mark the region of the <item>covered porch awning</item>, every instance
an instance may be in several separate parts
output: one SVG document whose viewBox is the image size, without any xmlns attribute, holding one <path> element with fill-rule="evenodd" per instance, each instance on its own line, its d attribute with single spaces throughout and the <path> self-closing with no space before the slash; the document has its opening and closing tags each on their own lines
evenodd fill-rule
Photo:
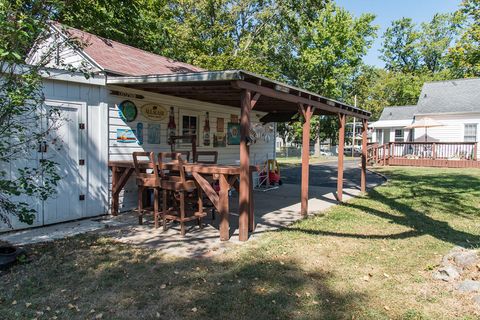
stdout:
<svg viewBox="0 0 480 320">
<path fill-rule="evenodd" d="M 272 115 L 269 121 L 276 122 L 289 121 L 288 115 L 293 115 L 297 113 L 299 104 L 310 105 L 314 108 L 314 115 L 332 115 L 340 113 L 362 119 L 367 119 L 371 116 L 369 112 L 329 98 L 252 73 L 240 70 L 228 70 L 224 71 L 206 71 L 202 72 L 137 76 L 107 77 L 107 84 L 121 86 L 173 96 L 236 107 L 241 107 L 241 101 L 240 97 L 243 90 L 249 90 L 255 93 L 255 110 L 266 112 L 270 114 L 278 114 L 278 121 Z"/>
<path fill-rule="evenodd" d="M 361 190 L 366 191 L 366 158 L 367 136 L 367 121 L 370 116 L 369 112 L 342 102 L 327 98 L 315 93 L 248 72 L 240 70 L 227 70 L 225 71 L 207 71 L 188 73 L 164 74 L 137 76 L 107 77 L 107 85 L 118 86 L 228 106 L 236 107 L 241 109 L 240 125 L 241 140 L 240 145 L 240 161 L 239 224 L 239 237 L 241 241 L 247 240 L 252 224 L 248 222 L 251 208 L 251 196 L 249 192 L 250 180 L 249 170 L 250 166 L 249 146 L 250 114 L 252 109 L 268 113 L 260 121 L 265 122 L 289 122 L 297 113 L 303 117 L 303 145 L 309 145 L 310 139 L 310 120 L 313 115 L 333 115 L 338 116 L 340 126 L 339 131 L 338 164 L 337 197 L 338 201 L 342 201 L 343 187 L 343 160 L 346 116 L 351 116 L 362 120 L 362 155 Z M 301 215 L 307 215 L 308 211 L 309 148 L 302 148 Z"/>
</svg>

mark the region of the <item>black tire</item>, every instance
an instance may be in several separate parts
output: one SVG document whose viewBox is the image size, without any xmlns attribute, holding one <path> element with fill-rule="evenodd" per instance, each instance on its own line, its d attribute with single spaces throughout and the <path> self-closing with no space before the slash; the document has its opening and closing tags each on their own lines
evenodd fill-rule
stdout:
<svg viewBox="0 0 480 320">
<path fill-rule="evenodd" d="M 6 269 L 12 265 L 16 262 L 18 256 L 25 254 L 25 250 L 11 246 L 2 246 L 4 247 L 0 247 L 0 269 L 4 270 L 5 269 Z"/>
</svg>

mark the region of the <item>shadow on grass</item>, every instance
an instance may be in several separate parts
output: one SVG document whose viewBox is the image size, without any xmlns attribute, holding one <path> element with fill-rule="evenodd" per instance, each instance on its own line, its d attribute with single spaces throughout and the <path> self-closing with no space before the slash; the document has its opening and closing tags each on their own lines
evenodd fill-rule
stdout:
<svg viewBox="0 0 480 320">
<path fill-rule="evenodd" d="M 287 229 L 293 231 L 298 231 L 311 234 L 370 239 L 399 239 L 422 236 L 427 234 L 440 240 L 453 244 L 468 247 L 475 247 L 480 245 L 480 235 L 454 229 L 448 221 L 458 218 L 470 220 L 474 223 L 480 216 L 480 211 L 478 205 L 478 200 L 480 196 L 480 176 L 461 174 L 454 174 L 447 172 L 440 174 L 415 174 L 401 169 L 387 173 L 390 180 L 388 185 L 369 191 L 367 198 L 368 202 L 362 201 L 355 201 L 343 204 L 344 206 L 360 210 L 364 212 L 413 229 L 402 233 L 387 235 L 367 235 L 352 233 L 342 233 L 318 230 L 301 229 L 294 227 Z M 388 206 L 389 210 L 382 210 L 375 206 L 375 201 Z M 437 216 L 446 220 L 442 222 Z"/>
<path fill-rule="evenodd" d="M 40 258 L 30 264 L 16 267 L 8 274 L 2 277 L 6 289 L 0 293 L 0 313 L 4 319 L 36 317 L 36 311 L 48 306 L 58 318 L 78 319 L 95 318 L 95 314 L 102 313 L 104 319 L 156 319 L 280 319 L 293 318 L 328 319 L 351 318 L 356 307 L 365 303 L 365 297 L 356 293 L 340 292 L 329 286 L 329 274 L 322 271 L 305 272 L 294 260 L 287 257 L 277 258 L 262 252 L 246 252 L 232 259 L 222 261 L 209 259 L 167 259 L 156 250 L 140 250 L 136 248 L 110 242 L 102 243 L 94 238 L 80 237 L 44 247 Z M 26 309 L 26 302 L 33 304 Z"/>
</svg>

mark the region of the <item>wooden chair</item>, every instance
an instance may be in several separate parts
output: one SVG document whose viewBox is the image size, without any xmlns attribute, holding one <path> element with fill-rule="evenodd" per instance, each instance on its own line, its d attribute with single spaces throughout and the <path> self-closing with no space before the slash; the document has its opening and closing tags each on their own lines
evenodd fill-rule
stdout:
<svg viewBox="0 0 480 320">
<path fill-rule="evenodd" d="M 183 135 L 181 136 L 171 136 L 170 138 L 170 142 L 171 152 L 182 152 L 180 151 L 176 151 L 175 149 L 177 144 L 177 140 L 181 140 L 182 144 L 190 142 L 191 146 L 191 149 L 192 159 L 195 159 L 197 145 L 196 144 L 196 135 Z M 187 159 L 188 163 L 189 159 Z"/>
<path fill-rule="evenodd" d="M 177 150 L 173 152 L 176 153 L 180 153 L 181 155 L 183 160 L 186 160 L 186 162 L 190 162 L 190 153 L 191 155 L 190 151 L 184 150 Z"/>
<path fill-rule="evenodd" d="M 180 222 L 182 237 L 186 232 L 185 223 L 196 219 L 201 229 L 202 227 L 202 219 L 206 214 L 203 209 L 202 190 L 197 184 L 195 180 L 190 180 L 186 178 L 184 166 L 185 164 L 180 153 L 158 153 L 158 166 L 160 170 L 163 205 L 162 215 L 163 219 L 164 230 L 167 230 L 167 220 Z M 197 198 L 197 203 L 192 206 L 191 215 L 187 216 L 187 210 L 192 203 L 187 200 Z M 169 200 L 174 203 L 174 207 L 168 207 Z M 178 172 L 178 176 L 170 174 Z M 166 173 L 167 169 L 170 173 Z M 198 208 L 195 210 L 195 205 Z"/>
<path fill-rule="evenodd" d="M 143 197 L 145 189 L 153 189 L 154 193 L 154 204 L 153 209 L 155 228 L 159 228 L 159 193 L 161 185 L 161 181 L 153 152 L 133 152 L 133 158 L 136 177 L 136 182 L 138 189 L 138 213 L 139 225 L 143 224 L 143 215 L 145 211 L 143 205 L 144 200 Z M 138 158 L 148 158 L 147 162 L 144 160 L 142 161 Z"/>
<path fill-rule="evenodd" d="M 217 164 L 218 156 L 218 152 L 216 151 L 197 151 L 195 157 L 195 159 L 193 161 L 196 163 L 209 164 Z"/>
</svg>

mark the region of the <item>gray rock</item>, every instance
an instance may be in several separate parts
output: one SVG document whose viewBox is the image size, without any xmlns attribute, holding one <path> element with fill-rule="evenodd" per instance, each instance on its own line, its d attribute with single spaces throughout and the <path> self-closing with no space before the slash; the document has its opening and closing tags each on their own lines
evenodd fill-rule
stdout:
<svg viewBox="0 0 480 320">
<path fill-rule="evenodd" d="M 455 254 L 465 251 L 466 249 L 462 247 L 458 246 L 457 246 L 453 248 L 442 258 L 442 262 L 441 265 L 444 266 L 450 265 L 450 259 L 452 259 Z"/>
<path fill-rule="evenodd" d="M 476 264 L 478 260 L 478 256 L 476 252 L 472 250 L 467 251 L 459 252 L 453 254 L 453 261 L 454 261 L 456 265 L 462 268 L 468 267 Z"/>
<path fill-rule="evenodd" d="M 473 265 L 480 262 L 479 258 L 475 250 L 469 250 L 458 246 L 451 249 L 442 259 L 441 266 L 449 266 L 452 262 L 456 265 L 462 269 Z"/>
<path fill-rule="evenodd" d="M 441 268 L 433 274 L 433 278 L 437 280 L 450 281 L 457 279 L 460 275 L 456 268 L 454 266 L 448 265 Z"/>
<path fill-rule="evenodd" d="M 473 297 L 473 300 L 476 306 L 480 307 L 480 295 L 477 295 Z"/>
<path fill-rule="evenodd" d="M 476 292 L 480 291 L 480 281 L 468 280 L 464 280 L 464 281 L 458 284 L 457 289 L 461 292 Z"/>
</svg>

